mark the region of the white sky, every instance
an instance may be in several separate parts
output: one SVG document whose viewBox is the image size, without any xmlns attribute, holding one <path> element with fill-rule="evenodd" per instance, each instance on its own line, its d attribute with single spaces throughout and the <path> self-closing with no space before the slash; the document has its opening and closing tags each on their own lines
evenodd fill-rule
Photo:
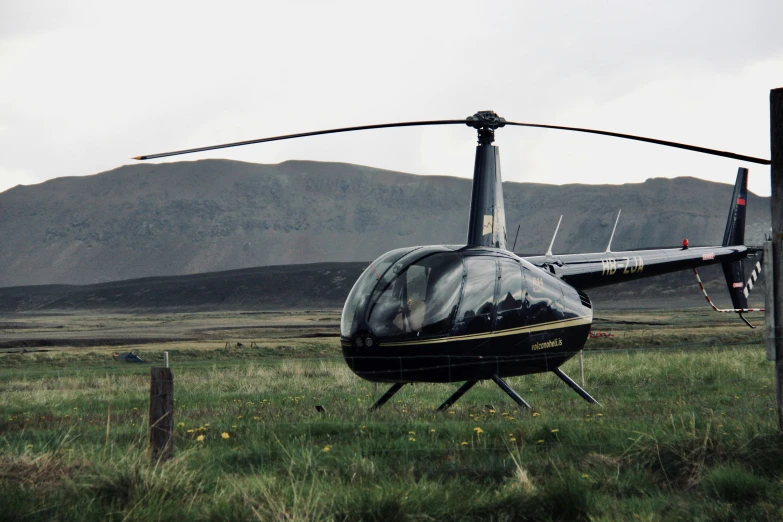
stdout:
<svg viewBox="0 0 783 522">
<path fill-rule="evenodd" d="M 136 155 L 327 128 L 398 121 L 463 118 L 480 110 L 494 110 L 508 120 L 595 128 L 682 142 L 759 157 L 769 158 L 769 90 L 783 85 L 783 1 L 773 0 L 506 2 L 453 1 L 213 1 L 5 0 L 0 3 L 0 190 L 62 176 L 88 175 L 133 163 Z M 553 183 L 636 183 L 650 177 L 687 175 L 731 183 L 741 162 L 624 140 L 551 130 L 508 128 L 497 131 L 505 180 Z M 175 157 L 170 161 L 223 158 L 263 163 L 300 159 L 349 162 L 420 174 L 472 175 L 475 132 L 464 126 L 371 131 L 303 139 Z M 750 190 L 769 195 L 769 167 L 745 164 L 751 171 Z"/>
</svg>

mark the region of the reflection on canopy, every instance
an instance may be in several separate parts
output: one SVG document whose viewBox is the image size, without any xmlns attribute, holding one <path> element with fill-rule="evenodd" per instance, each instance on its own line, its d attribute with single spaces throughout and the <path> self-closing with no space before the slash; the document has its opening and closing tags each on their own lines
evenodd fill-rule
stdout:
<svg viewBox="0 0 783 522">
<path fill-rule="evenodd" d="M 392 265 L 398 261 L 407 254 L 418 249 L 418 247 L 412 248 L 403 248 L 391 251 L 383 255 L 369 265 L 362 274 L 354 285 L 345 303 L 341 319 L 341 336 L 346 337 L 353 335 L 361 322 L 370 294 Z"/>
<path fill-rule="evenodd" d="M 456 252 L 439 252 L 427 256 L 397 270 L 396 276 L 382 287 L 377 287 L 370 304 L 368 316 L 368 323 L 373 333 L 379 337 L 389 337 L 445 334 L 450 330 L 459 298 L 463 274 L 461 258 Z"/>
</svg>

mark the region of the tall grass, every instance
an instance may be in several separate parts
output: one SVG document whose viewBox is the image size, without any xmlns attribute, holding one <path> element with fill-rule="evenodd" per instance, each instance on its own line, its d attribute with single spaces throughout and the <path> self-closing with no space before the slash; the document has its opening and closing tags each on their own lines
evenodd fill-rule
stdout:
<svg viewBox="0 0 783 522">
<path fill-rule="evenodd" d="M 552 374 L 509 379 L 509 383 L 535 407 L 532 412 L 522 411 L 491 382 L 480 383 L 447 413 L 433 411 L 458 385 L 419 384 L 406 387 L 379 412 L 367 410 L 383 389 L 355 378 L 341 361 L 330 358 L 249 360 L 222 356 L 210 361 L 210 352 L 201 350 L 199 360 L 175 366 L 175 460 L 158 466 L 146 455 L 149 367 L 97 365 L 85 368 L 71 360 L 34 359 L 0 371 L 0 520 L 558 520 L 783 519 L 783 441 L 776 431 L 772 369 L 758 343 L 735 347 L 698 342 L 693 346 L 660 346 L 655 351 L 598 347 L 585 355 L 587 387 L 603 407 L 589 406 Z M 578 373 L 573 361 L 563 368 L 574 376 Z M 297 340 L 287 348 L 295 353 Z"/>
</svg>

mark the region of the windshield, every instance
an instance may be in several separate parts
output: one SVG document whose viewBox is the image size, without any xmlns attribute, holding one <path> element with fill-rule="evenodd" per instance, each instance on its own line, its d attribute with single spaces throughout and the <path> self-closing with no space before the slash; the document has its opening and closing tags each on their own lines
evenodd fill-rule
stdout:
<svg viewBox="0 0 783 522">
<path fill-rule="evenodd" d="M 455 252 L 439 252 L 421 258 L 407 266 L 402 263 L 395 265 L 396 271 L 393 278 L 384 277 L 385 285 L 376 287 L 368 315 L 368 322 L 371 330 L 377 337 L 390 337 L 410 335 L 434 335 L 448 333 L 451 327 L 459 299 L 463 276 L 461 257 Z"/>
<path fill-rule="evenodd" d="M 345 303 L 341 319 L 341 335 L 346 338 L 354 334 L 364 312 L 370 294 L 378 282 L 382 278 L 389 267 L 400 259 L 406 254 L 417 249 L 408 247 L 391 251 L 381 256 L 370 264 L 365 270 L 354 285 Z"/>
</svg>

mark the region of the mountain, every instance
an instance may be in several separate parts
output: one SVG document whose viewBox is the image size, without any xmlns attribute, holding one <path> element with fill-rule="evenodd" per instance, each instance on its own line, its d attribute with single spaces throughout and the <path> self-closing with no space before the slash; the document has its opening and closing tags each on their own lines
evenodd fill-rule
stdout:
<svg viewBox="0 0 783 522">
<path fill-rule="evenodd" d="M 298 310 L 340 309 L 357 278 L 366 267 L 368 263 L 319 263 L 264 267 L 179 276 L 155 277 L 85 285 L 41 285 L 0 288 L 0 313 L 11 312 L 163 312 Z M 683 272 L 588 290 L 595 310 L 618 309 L 708 307 L 691 271 Z M 699 272 L 711 296 L 718 306 L 730 307 L 731 303 L 720 266 L 709 266 Z M 763 273 L 751 294 L 751 306 L 764 306 Z"/>
<path fill-rule="evenodd" d="M 138 311 L 193 311 L 317 309 L 332 309 L 341 308 L 355 281 L 366 267 L 367 263 L 318 263 L 254 268 L 180 276 L 144 278 L 86 285 L 42 285 L 0 288 L 0 312 L 96 311 L 113 312 Z"/>
<path fill-rule="evenodd" d="M 54 179 L 38 185 L 16 187 L 0 194 L 0 287 L 48 284 L 85 284 L 145 277 L 191 274 L 265 266 L 323 262 L 365 262 L 393 248 L 422 244 L 459 244 L 465 241 L 471 188 L 471 180 L 442 176 L 420 176 L 349 164 L 291 161 L 272 166 L 223 160 L 129 165 L 97 175 Z M 692 178 L 654 179 L 638 184 L 614 185 L 552 185 L 521 183 L 504 183 L 509 243 L 513 243 L 517 225 L 522 225 L 515 251 L 533 254 L 545 251 L 560 214 L 566 214 L 554 247 L 554 252 L 604 251 L 618 208 L 623 210 L 613 243 L 613 250 L 658 246 L 677 246 L 686 236 L 692 245 L 720 243 L 732 191 L 731 186 Z M 748 202 L 747 243 L 760 243 L 770 223 L 768 199 L 750 194 Z"/>
</svg>

